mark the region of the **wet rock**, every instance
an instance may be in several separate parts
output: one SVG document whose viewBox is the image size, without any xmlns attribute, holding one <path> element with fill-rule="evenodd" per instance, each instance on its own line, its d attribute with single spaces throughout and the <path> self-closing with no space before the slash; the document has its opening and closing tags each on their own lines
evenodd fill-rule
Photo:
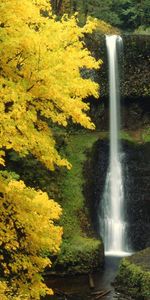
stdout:
<svg viewBox="0 0 150 300">
<path fill-rule="evenodd" d="M 123 75 L 121 77 L 121 87 L 123 97 L 128 97 L 132 98 L 134 97 L 149 96 L 150 89 L 149 84 L 149 61 L 150 57 L 149 55 L 150 39 L 150 35 L 136 35 L 131 34 L 131 35 L 122 35 L 123 41 L 123 55 L 120 59 L 120 70 Z M 87 37 L 86 43 L 88 47 L 96 58 L 102 59 L 103 63 L 100 70 L 94 75 L 92 75 L 99 83 L 100 81 L 101 86 L 100 90 L 102 99 L 104 97 L 108 98 L 108 63 L 106 47 L 105 37 L 101 35 L 94 34 Z"/>
<path fill-rule="evenodd" d="M 125 214 L 127 222 L 127 237 L 129 249 L 139 250 L 148 247 L 150 244 L 150 182 L 149 178 L 150 172 L 150 163 L 149 159 L 150 147 L 150 143 L 141 144 L 125 141 L 122 143 L 122 148 L 123 156 L 122 154 L 123 174 L 124 189 L 125 209 Z M 85 166 L 86 181 L 85 190 L 85 194 L 91 213 L 91 217 L 94 229 L 98 236 L 100 229 L 99 230 L 98 214 L 99 204 L 103 196 L 106 176 L 109 160 L 109 142 L 106 140 L 98 140 L 93 147 L 93 152 Z"/>
</svg>

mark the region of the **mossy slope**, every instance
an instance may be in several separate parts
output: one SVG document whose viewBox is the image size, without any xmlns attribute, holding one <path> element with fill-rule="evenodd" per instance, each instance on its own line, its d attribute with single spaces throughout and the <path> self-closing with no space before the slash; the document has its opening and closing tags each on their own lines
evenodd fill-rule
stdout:
<svg viewBox="0 0 150 300">
<path fill-rule="evenodd" d="M 79 133 L 70 136 L 67 141 L 67 145 L 64 151 L 69 161 L 72 165 L 72 169 L 69 171 L 63 170 L 63 173 L 61 170 L 59 185 L 61 193 L 61 205 L 63 208 L 63 215 L 61 219 L 61 224 L 64 229 L 64 234 L 63 241 L 60 254 L 57 259 L 56 263 L 56 267 L 65 268 L 67 272 L 77 272 L 79 273 L 88 272 L 98 267 L 102 263 L 103 259 L 103 246 L 101 241 L 96 239 L 93 234 L 90 223 L 89 218 L 89 213 L 86 207 L 85 203 L 85 199 L 83 193 L 83 187 L 85 180 L 83 174 L 83 167 L 86 160 L 86 151 L 90 149 L 93 145 L 95 141 L 99 138 L 99 134 L 95 133 Z"/>
</svg>

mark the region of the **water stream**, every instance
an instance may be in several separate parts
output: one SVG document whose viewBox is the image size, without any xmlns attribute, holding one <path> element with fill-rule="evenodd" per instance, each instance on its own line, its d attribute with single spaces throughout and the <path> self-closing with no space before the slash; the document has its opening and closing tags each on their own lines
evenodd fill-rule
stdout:
<svg viewBox="0 0 150 300">
<path fill-rule="evenodd" d="M 121 258 L 119 257 L 113 257 L 107 256 L 105 260 L 105 265 L 104 269 L 99 271 L 92 274 L 92 276 L 94 283 L 94 288 L 92 289 L 90 288 L 88 275 L 79 275 L 73 276 L 73 275 L 62 277 L 53 276 L 46 280 L 45 279 L 47 286 L 52 287 L 55 292 L 55 296 L 48 296 L 43 299 L 46 300 L 92 300 L 96 297 L 91 294 L 96 291 L 109 291 L 109 293 L 101 298 L 104 300 L 128 300 L 128 298 L 115 291 L 115 290 L 112 284 L 115 278 L 118 267 L 119 262 Z M 65 292 L 60 295 L 57 294 L 57 291 Z"/>
<path fill-rule="evenodd" d="M 128 248 L 126 236 L 126 229 L 127 223 L 125 222 L 124 205 L 123 173 L 122 172 L 122 158 L 121 147 L 119 138 L 120 122 L 120 102 L 119 79 L 119 75 L 118 56 L 122 48 L 122 37 L 115 35 L 106 36 L 106 44 L 108 56 L 109 72 L 109 88 L 110 110 L 110 152 L 109 165 L 107 173 L 103 197 L 100 204 L 100 213 L 99 217 L 100 223 L 100 231 L 104 242 L 105 250 L 105 255 L 123 256 L 128 253 Z"/>
</svg>

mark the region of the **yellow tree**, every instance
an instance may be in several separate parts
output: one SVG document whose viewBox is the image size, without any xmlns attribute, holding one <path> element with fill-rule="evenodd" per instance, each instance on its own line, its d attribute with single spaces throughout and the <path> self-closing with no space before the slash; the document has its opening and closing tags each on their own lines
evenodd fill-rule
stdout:
<svg viewBox="0 0 150 300">
<path fill-rule="evenodd" d="M 90 68 L 99 68 L 99 62 L 96 62 L 84 45 L 81 40 L 85 32 L 91 31 L 93 26 L 90 22 L 86 24 L 84 28 L 77 27 L 77 22 L 75 16 L 68 20 L 65 16 L 61 22 L 56 22 L 49 9 L 49 1 L 43 0 L 40 1 L 26 0 L 22 2 L 15 0 L 2 0 L 0 4 L 0 18 L 1 22 L 0 29 L 1 42 L 0 47 L 0 81 L 1 91 L 0 106 L 1 114 L 0 118 L 1 130 L 1 136 L 0 147 L 8 149 L 12 148 L 24 155 L 30 151 L 34 155 L 49 168 L 53 169 L 55 164 L 60 165 L 67 165 L 66 161 L 61 159 L 55 148 L 55 143 L 53 138 L 51 129 L 46 125 L 45 118 L 51 119 L 55 123 L 66 126 L 69 118 L 78 123 L 89 128 L 95 128 L 85 113 L 89 108 L 88 104 L 84 103 L 82 99 L 91 95 L 98 96 L 98 85 L 89 79 L 82 79 L 80 72 L 83 67 Z M 47 12 L 47 17 L 41 16 L 40 12 L 42 9 L 45 16 Z"/>
<path fill-rule="evenodd" d="M 51 261 L 45 255 L 46 252 L 56 254 L 59 249 L 60 241 L 61 243 L 62 228 L 54 225 L 54 220 L 58 220 L 61 213 L 61 209 L 57 203 L 50 199 L 49 199 L 47 194 L 30 188 L 27 188 L 23 182 L 14 180 L 10 178 L 6 175 L 0 175 L 0 245 L 1 249 L 0 254 L 0 276 L 5 281 L 0 281 L 0 299 L 11 299 L 15 300 L 26 299 L 40 299 L 40 295 L 44 295 L 47 293 L 52 294 L 52 290 L 46 287 L 40 274 L 46 266 L 51 266 Z"/>
<path fill-rule="evenodd" d="M 50 5 L 48 0 L 0 0 L 0 87 L 1 91 L 0 98 L 0 163 L 4 165 L 5 151 L 12 148 L 22 156 L 31 153 L 48 168 L 53 170 L 56 165 L 71 168 L 66 159 L 61 158 L 55 147 L 52 129 L 47 124 L 47 120 L 65 127 L 70 119 L 75 123 L 79 123 L 83 126 L 92 129 L 94 125 L 86 114 L 89 105 L 82 100 L 91 95 L 98 97 L 98 85 L 90 79 L 82 78 L 81 73 L 82 68 L 97 69 L 101 62 L 96 62 L 84 45 L 83 38 L 85 33 L 91 32 L 95 25 L 89 20 L 83 28 L 78 27 L 76 16 L 69 18 L 65 15 L 59 23 L 52 14 Z M 47 251 L 51 253 L 56 252 L 59 248 L 62 232 L 61 228 L 54 226 L 54 219 L 58 219 L 61 213 L 59 205 L 48 199 L 48 196 L 40 191 L 35 191 L 25 186 L 23 182 L 17 182 L 8 176 L 0 178 L 0 214 L 1 220 L 0 241 L 1 249 L 0 256 L 1 276 L 6 280 L 0 283 L 1 289 L 0 293 L 1 299 L 37 299 L 48 291 L 39 274 L 50 261 L 43 256 Z M 41 228 L 37 228 L 40 220 Z"/>
</svg>

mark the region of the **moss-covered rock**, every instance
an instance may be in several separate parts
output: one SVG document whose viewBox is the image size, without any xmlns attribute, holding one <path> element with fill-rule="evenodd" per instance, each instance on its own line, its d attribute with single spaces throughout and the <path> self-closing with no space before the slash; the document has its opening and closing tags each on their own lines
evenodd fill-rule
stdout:
<svg viewBox="0 0 150 300">
<path fill-rule="evenodd" d="M 63 241 L 60 254 L 58 256 L 55 262 L 55 270 L 64 270 L 68 273 L 87 273 L 97 268 L 102 265 L 104 256 L 103 251 L 103 245 L 101 240 L 96 238 L 91 225 L 89 213 L 83 191 L 83 187 L 85 183 L 85 180 L 83 172 L 84 164 L 87 158 L 86 155 L 87 150 L 90 150 L 95 142 L 99 137 L 99 133 L 89 133 L 84 131 L 68 136 L 67 146 L 63 148 L 63 151 L 72 165 L 72 169 L 69 171 L 65 170 L 61 170 L 59 176 L 59 188 L 61 192 L 60 204 L 63 208 L 63 215 L 61 219 L 61 224 L 63 227 L 64 232 Z"/>
<path fill-rule="evenodd" d="M 62 271 L 68 274 L 69 273 L 73 274 L 88 273 L 98 268 L 102 265 L 103 261 L 103 250 L 102 243 L 98 240 L 93 238 L 83 237 L 81 235 L 77 234 L 77 235 L 67 240 L 65 238 L 63 241 L 60 254 L 57 259 L 57 263 L 55 266 L 55 270 Z"/>
<path fill-rule="evenodd" d="M 138 252 L 130 257 L 124 258 L 121 262 L 118 275 L 117 275 L 115 284 L 117 289 L 125 294 L 132 296 L 134 299 L 143 300 L 149 300 L 150 298 L 150 248 L 146 249 Z"/>
</svg>

